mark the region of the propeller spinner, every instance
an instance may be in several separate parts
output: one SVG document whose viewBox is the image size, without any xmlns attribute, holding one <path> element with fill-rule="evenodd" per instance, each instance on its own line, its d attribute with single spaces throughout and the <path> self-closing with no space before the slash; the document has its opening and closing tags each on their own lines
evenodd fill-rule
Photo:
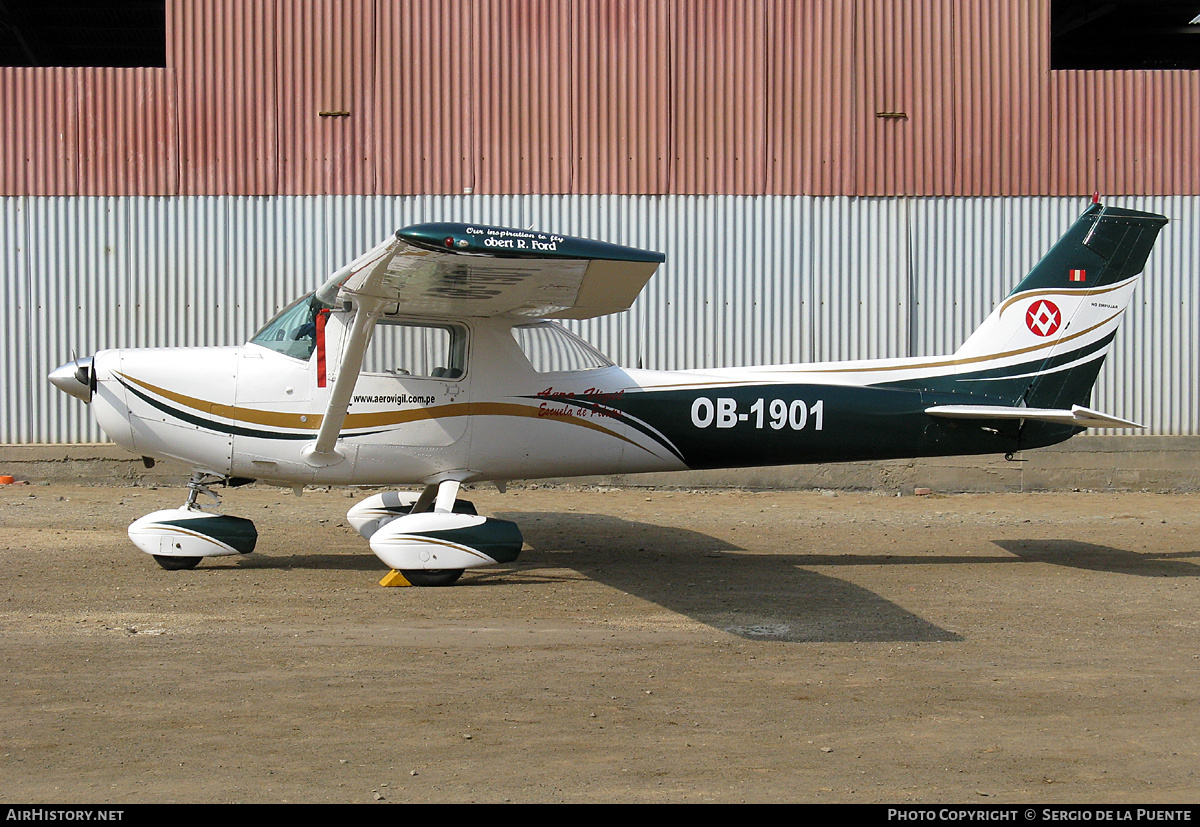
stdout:
<svg viewBox="0 0 1200 827">
<path fill-rule="evenodd" d="M 60 390 L 89 404 L 96 385 L 96 377 L 92 367 L 92 357 L 85 357 L 62 365 L 51 372 L 48 376 L 49 381 Z"/>
</svg>

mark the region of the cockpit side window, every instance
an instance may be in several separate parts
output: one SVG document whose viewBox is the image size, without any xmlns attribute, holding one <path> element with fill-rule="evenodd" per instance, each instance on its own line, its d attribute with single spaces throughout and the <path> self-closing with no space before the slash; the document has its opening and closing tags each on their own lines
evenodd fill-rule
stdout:
<svg viewBox="0 0 1200 827">
<path fill-rule="evenodd" d="M 465 329 L 457 325 L 381 319 L 376 325 L 364 357 L 362 370 L 364 374 L 385 375 L 420 378 L 460 379 L 464 376 L 466 367 L 467 335 Z"/>
<path fill-rule="evenodd" d="M 555 322 L 541 322 L 535 324 L 515 326 L 512 330 L 517 343 L 535 371 L 542 373 L 572 372 L 611 367 L 613 363 L 585 341 Z"/>
<path fill-rule="evenodd" d="M 316 322 L 318 313 L 329 307 L 310 294 L 302 297 L 285 308 L 267 323 L 250 341 L 293 358 L 305 360 L 310 358 L 316 345 Z"/>
</svg>

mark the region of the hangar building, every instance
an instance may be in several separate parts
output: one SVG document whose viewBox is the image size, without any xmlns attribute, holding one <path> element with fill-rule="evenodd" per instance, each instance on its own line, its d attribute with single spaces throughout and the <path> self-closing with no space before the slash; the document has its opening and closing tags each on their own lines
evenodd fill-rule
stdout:
<svg viewBox="0 0 1200 827">
<path fill-rule="evenodd" d="M 1106 203 L 1161 212 L 1170 218 L 1096 390 L 1096 407 L 1148 424 L 1147 436 L 1200 437 L 1200 2 L 1049 0 L 137 0 L 105 3 L 7 1 L 0 23 L 0 277 L 7 300 L 7 334 L 0 346 L 0 444 L 85 443 L 103 439 L 81 405 L 48 385 L 45 374 L 72 356 L 111 346 L 240 344 L 278 308 L 400 226 L 434 219 L 530 227 L 663 251 L 668 261 L 629 313 L 572 325 L 621 364 L 663 369 L 951 352 L 1098 192 Z"/>
</svg>

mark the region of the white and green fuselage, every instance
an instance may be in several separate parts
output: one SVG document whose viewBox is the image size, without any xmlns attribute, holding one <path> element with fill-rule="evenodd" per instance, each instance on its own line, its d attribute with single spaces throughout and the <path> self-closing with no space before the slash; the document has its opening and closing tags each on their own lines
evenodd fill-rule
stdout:
<svg viewBox="0 0 1200 827">
<path fill-rule="evenodd" d="M 407 228 L 285 310 L 244 346 L 224 348 L 104 350 L 83 365 L 66 365 L 51 376 L 59 386 L 88 400 L 102 428 L 117 443 L 146 457 L 174 457 L 208 474 L 285 484 L 424 485 L 429 493 L 415 508 L 446 509 L 454 494 L 435 491 L 438 485 L 478 481 L 1010 452 L 1057 443 L 1084 429 L 1135 424 L 1089 409 L 1091 389 L 1165 218 L 1097 205 L 1087 211 L 954 354 L 931 357 L 663 372 L 618 368 L 550 319 L 590 317 L 626 308 L 663 258 L 658 254 L 539 233 L 445 224 Z"/>
</svg>

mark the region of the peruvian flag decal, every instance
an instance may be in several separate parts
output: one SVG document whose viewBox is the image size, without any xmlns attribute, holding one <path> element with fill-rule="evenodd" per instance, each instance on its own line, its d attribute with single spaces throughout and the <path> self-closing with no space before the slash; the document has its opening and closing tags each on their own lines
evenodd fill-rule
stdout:
<svg viewBox="0 0 1200 827">
<path fill-rule="evenodd" d="M 1069 281 L 1074 282 L 1086 282 L 1086 270 L 1081 270 L 1073 269 L 1069 271 Z"/>
</svg>

